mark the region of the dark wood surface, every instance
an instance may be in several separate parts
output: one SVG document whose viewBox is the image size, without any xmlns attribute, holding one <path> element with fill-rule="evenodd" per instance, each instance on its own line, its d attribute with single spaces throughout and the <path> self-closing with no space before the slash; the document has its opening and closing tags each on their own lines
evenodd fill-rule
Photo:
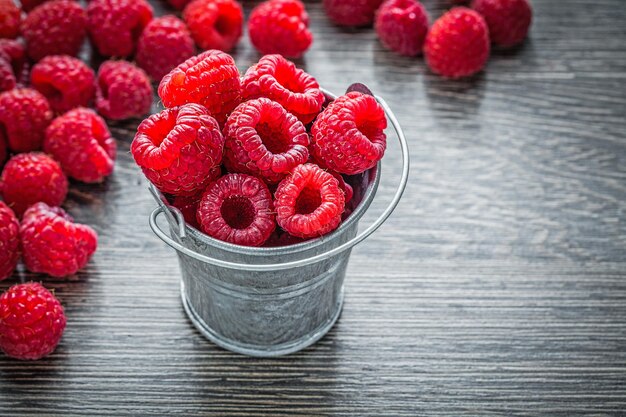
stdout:
<svg viewBox="0 0 626 417">
<path fill-rule="evenodd" d="M 363 82 L 388 100 L 405 129 L 411 145 L 412 174 L 405 198 L 388 224 L 353 252 L 347 278 L 345 310 L 335 328 L 315 346 L 288 357 L 258 360 L 223 351 L 201 337 L 188 321 L 179 301 L 179 269 L 174 253 L 151 233 L 146 220 L 154 204 L 128 151 L 137 121 L 111 125 L 120 147 L 115 174 L 102 186 L 73 185 L 66 207 L 77 220 L 94 225 L 100 236 L 99 250 L 86 270 L 70 281 L 56 281 L 23 272 L 0 284 L 2 290 L 20 279 L 44 279 L 66 306 L 68 325 L 62 342 L 52 356 L 30 364 L 0 357 L 0 415 L 304 416 L 529 415 L 626 415 L 626 10 L 620 0 L 568 1 L 534 0 L 535 19 L 529 41 L 515 51 L 495 51 L 485 72 L 468 81 L 447 81 L 429 73 L 421 59 L 402 58 L 383 50 L 372 30 L 341 30 L 329 24 L 317 3 L 308 5 L 316 42 L 300 63 L 327 88 L 338 93 L 353 81 Z M 369 220 L 392 194 L 399 172 L 399 147 L 390 141 L 380 193 Z M 245 38 L 234 54 L 242 70 L 259 58 Z M 446 1 L 424 1 L 433 18 L 447 6 Z M 160 15 L 166 10 L 162 3 L 154 3 Z"/>
</svg>

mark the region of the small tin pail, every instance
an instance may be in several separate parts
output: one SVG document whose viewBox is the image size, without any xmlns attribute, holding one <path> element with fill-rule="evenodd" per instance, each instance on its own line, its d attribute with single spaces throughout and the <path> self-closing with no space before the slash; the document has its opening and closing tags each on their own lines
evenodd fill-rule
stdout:
<svg viewBox="0 0 626 417">
<path fill-rule="evenodd" d="M 362 184 L 355 186 L 355 196 L 359 189 L 363 196 L 357 207 L 335 231 L 323 237 L 288 246 L 269 248 L 258 248 L 235 245 L 214 239 L 186 224 L 182 215 L 176 208 L 166 205 L 158 191 L 151 185 L 151 190 L 160 205 L 150 215 L 150 226 L 157 236 L 177 251 L 182 275 L 181 290 L 183 306 L 191 321 L 209 340 L 226 349 L 247 355 L 265 357 L 284 355 L 298 351 L 316 342 L 331 329 L 341 312 L 343 300 L 343 284 L 351 249 L 378 229 L 391 214 L 399 202 L 408 180 L 409 160 L 406 140 L 397 120 L 385 102 L 380 97 L 376 97 L 385 110 L 388 119 L 396 132 L 402 153 L 403 162 L 400 183 L 390 203 L 378 218 L 366 229 L 357 235 L 358 222 L 370 205 L 376 193 L 380 178 L 380 164 L 358 177 Z M 162 213 L 166 216 L 170 230 L 169 235 L 160 228 L 156 218 Z"/>
</svg>

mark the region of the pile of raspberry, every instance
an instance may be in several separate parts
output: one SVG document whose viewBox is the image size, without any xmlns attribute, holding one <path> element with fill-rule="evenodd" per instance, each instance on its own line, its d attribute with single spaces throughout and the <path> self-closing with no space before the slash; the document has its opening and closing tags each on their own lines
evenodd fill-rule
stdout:
<svg viewBox="0 0 626 417">
<path fill-rule="evenodd" d="M 265 55 L 241 76 L 231 56 L 218 50 L 209 50 L 182 63 L 163 78 L 158 89 L 161 101 L 166 108 L 144 120 L 139 126 L 131 147 L 133 157 L 145 175 L 165 196 L 170 204 L 181 211 L 189 225 L 212 237 L 232 244 L 250 246 L 283 246 L 321 237 L 335 230 L 349 214 L 348 206 L 353 194 L 350 183 L 377 164 L 385 153 L 387 120 L 383 109 L 372 95 L 351 91 L 333 100 L 323 93 L 314 77 L 300 69 L 281 55 Z"/>
</svg>

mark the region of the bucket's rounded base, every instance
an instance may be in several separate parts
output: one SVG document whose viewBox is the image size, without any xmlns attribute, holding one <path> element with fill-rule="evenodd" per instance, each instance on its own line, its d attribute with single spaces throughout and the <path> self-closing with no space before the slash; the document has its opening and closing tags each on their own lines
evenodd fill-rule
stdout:
<svg viewBox="0 0 626 417">
<path fill-rule="evenodd" d="M 185 291 L 184 283 L 181 280 L 181 296 L 184 309 L 192 324 L 209 340 L 219 346 L 230 351 L 250 356 L 259 357 L 275 357 L 290 354 L 301 350 L 313 344 L 322 338 L 334 325 L 341 313 L 343 305 L 344 295 L 344 290 L 342 286 L 336 306 L 336 310 L 332 317 L 315 331 L 299 339 L 287 343 L 270 346 L 262 346 L 243 343 L 225 338 L 216 332 L 202 320 L 188 300 Z"/>
</svg>

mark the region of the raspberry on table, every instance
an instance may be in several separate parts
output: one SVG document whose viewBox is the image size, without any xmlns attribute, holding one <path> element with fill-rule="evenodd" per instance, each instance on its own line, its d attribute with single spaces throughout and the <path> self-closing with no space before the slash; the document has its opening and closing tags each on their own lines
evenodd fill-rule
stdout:
<svg viewBox="0 0 626 417">
<path fill-rule="evenodd" d="M 19 222 L 14 213 L 4 202 L 0 201 L 0 282 L 10 276 L 14 270 L 18 262 L 20 255 L 19 245 L 20 241 L 19 234 Z"/>
<path fill-rule="evenodd" d="M 485 21 L 481 15 L 474 11 L 465 7 L 456 7 L 447 12 L 434 22 L 427 35 L 424 45 L 424 55 L 429 68 L 435 73 L 450 78 L 458 78 L 472 75 L 482 70 L 487 61 L 490 51 L 489 32 Z"/>
<path fill-rule="evenodd" d="M 375 12 L 381 4 L 383 0 L 323 0 L 323 6 L 328 17 L 336 24 L 342 26 L 367 26 L 372 24 L 374 20 Z"/>
<path fill-rule="evenodd" d="M 30 207 L 24 214 L 20 227 L 21 245 L 23 261 L 29 271 L 37 273 L 43 273 L 60 278 L 75 274 L 87 264 L 97 247 L 97 234 L 90 226 L 74 223 L 73 219 L 62 209 L 58 207 L 51 207 L 41 202 Z"/>
<path fill-rule="evenodd" d="M 28 152 L 41 149 L 44 137 L 44 131 L 52 119 L 53 114 L 47 99 L 37 91 L 32 89 L 14 89 L 0 94 L 0 136 L 4 135 L 9 149 L 15 152 Z"/>
<path fill-rule="evenodd" d="M 101 182 L 112 173 L 116 156 L 116 142 L 112 137 L 104 120 L 91 109 L 77 108 L 66 113 L 54 120 L 46 130 L 44 145 L 44 151 L 50 154 L 60 163 L 63 170 L 68 176 L 80 181 L 88 183 Z"/>
<path fill-rule="evenodd" d="M 280 104 L 266 98 L 258 98 L 240 104 L 230 115 L 224 127 L 225 144 L 224 159 L 224 164 L 229 172 L 238 172 L 258 176 L 270 184 L 278 183 L 284 177 L 295 167 L 306 162 L 309 156 L 308 148 L 309 142 L 309 137 L 303 124 L 293 115 L 285 110 Z"/>
<path fill-rule="evenodd" d="M 310 238 L 322 236 L 337 228 L 341 221 L 341 216 L 345 207 L 345 198 L 343 190 L 339 187 L 339 183 L 333 175 L 325 171 L 315 164 L 307 163 L 296 167 L 289 176 L 280 182 L 275 194 L 275 201 L 276 219 L 279 226 L 292 235 L 303 238 Z"/>
<path fill-rule="evenodd" d="M 60 206 L 65 199 L 68 191 L 68 181 L 60 166 L 54 159 L 42 153 L 35 152 L 31 153 L 21 153 L 14 156 L 6 163 L 0 176 L 0 190 L 6 204 L 20 217 L 28 207 L 38 202 L 43 202 L 53 206 Z"/>
<path fill-rule="evenodd" d="M 373 167 L 383 157 L 386 147 L 386 136 L 384 132 L 387 122 L 384 111 L 374 97 L 358 92 L 351 92 L 334 100 L 317 118 L 314 122 L 311 129 L 312 143 L 311 149 L 315 160 L 324 167 L 342 174 L 353 175 L 363 172 Z"/>
<path fill-rule="evenodd" d="M 174 8 L 178 10 L 180 10 L 184 9 L 185 6 L 191 2 L 191 0 L 167 0 L 170 5 Z"/>
<path fill-rule="evenodd" d="M 303 3 L 298 0 L 268 0 L 255 7 L 251 12 L 248 23 L 248 30 L 251 42 L 257 50 L 263 54 L 280 54 L 287 57 L 297 58 L 303 55 L 310 46 L 313 40 L 313 34 L 308 30 L 309 18 Z"/>
<path fill-rule="evenodd" d="M 222 158 L 224 139 L 217 122 L 202 105 L 188 104 L 178 107 L 170 108 L 149 117 L 140 124 L 131 146 L 131 152 L 136 162 L 141 168 L 147 178 L 162 192 L 177 195 L 193 195 L 203 190 L 213 178 L 215 172 L 214 167 L 219 166 Z"/>
<path fill-rule="evenodd" d="M 159 81 L 168 73 L 178 65 L 194 55 L 194 42 L 184 22 L 176 17 L 171 15 L 154 19 L 145 27 L 138 41 L 137 47 L 136 60 L 137 64 L 141 68 L 155 81 Z"/>
<path fill-rule="evenodd" d="M 76 56 L 80 49 L 86 36 L 87 17 L 85 11 L 77 2 L 69 0 L 54 0 L 41 5 L 29 12 L 22 24 L 21 30 L 27 46 L 27 54 L 32 60 L 37 61 L 48 55 L 65 55 Z"/>
<path fill-rule="evenodd" d="M 15 38 L 20 34 L 21 11 L 13 0 L 0 0 L 0 38 Z"/>
<path fill-rule="evenodd" d="M 145 27 L 153 17 L 153 9 L 146 0 L 91 0 L 87 8 L 87 15 L 89 27 L 89 35 L 95 47 L 102 56 L 127 57 L 134 52 L 137 40 Z"/>
<path fill-rule="evenodd" d="M 96 108 L 99 114 L 110 120 L 119 120 L 143 116 L 149 112 L 153 101 L 153 91 L 147 74 L 138 67 L 126 61 L 106 61 L 100 66 L 97 78 L 96 101 Z"/>
<path fill-rule="evenodd" d="M 532 19 L 532 8 L 528 0 L 474 0 L 471 5 L 474 10 L 483 16 L 487 24 L 491 41 L 498 46 L 507 47 L 515 46 L 520 43 L 526 38 Z"/>
<path fill-rule="evenodd" d="M 428 31 L 429 23 L 429 17 L 427 12 L 423 5 L 419 1 L 413 0 L 386 0 L 377 11 L 375 21 L 375 29 L 383 45 L 387 48 L 402 55 L 413 56 L 421 54 L 424 40 Z"/>
<path fill-rule="evenodd" d="M 66 318 L 62 305 L 53 294 L 39 283 L 30 282 L 23 284 L 18 284 L 11 287 L 0 296 L 0 349 L 9 356 L 21 360 L 37 360 L 53 352 L 61 339 L 66 325 Z"/>
<path fill-rule="evenodd" d="M 315 78 L 295 66 L 295 64 L 287 60 L 283 56 L 277 54 L 263 56 L 257 64 L 250 67 L 243 78 L 243 99 L 250 99 L 265 97 L 277 102 L 294 115 L 304 124 L 310 123 L 321 110 L 324 100 L 324 96 Z"/>
<path fill-rule="evenodd" d="M 64 55 L 52 55 L 44 58 L 32 67 L 31 74 L 31 85 L 47 98 L 52 109 L 59 114 L 76 107 L 89 105 L 95 95 L 95 76 L 93 70 L 80 60 L 76 58 Z"/>
<path fill-rule="evenodd" d="M 227 52 L 231 50 L 235 47 L 242 35 L 243 19 L 243 12 L 241 6 L 237 1 L 231 0 L 194 0 L 185 7 L 183 14 L 183 18 L 188 27 L 191 34 L 196 43 L 200 48 L 205 50 L 212 49 L 218 49 Z"/>
<path fill-rule="evenodd" d="M 229 243 L 247 246 L 260 246 L 269 238 L 276 227 L 273 203 L 271 194 L 265 183 L 256 177 L 243 174 L 227 174 L 210 185 L 203 194 L 198 207 L 197 218 L 203 232 L 212 237 Z"/>
<path fill-rule="evenodd" d="M 158 94 L 165 107 L 179 106 L 188 103 L 195 103 L 200 104 L 207 108 L 212 116 L 222 125 L 228 115 L 241 101 L 241 82 L 238 70 L 232 57 L 224 52 L 216 50 L 209 50 L 191 58 L 181 64 L 164 77 L 161 81 L 158 90 Z"/>
</svg>

